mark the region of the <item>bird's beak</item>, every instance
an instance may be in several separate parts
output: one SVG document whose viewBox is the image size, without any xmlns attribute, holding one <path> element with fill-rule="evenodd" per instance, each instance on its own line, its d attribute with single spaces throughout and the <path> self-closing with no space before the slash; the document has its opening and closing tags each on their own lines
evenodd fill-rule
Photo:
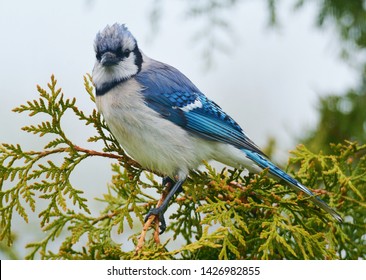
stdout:
<svg viewBox="0 0 366 280">
<path fill-rule="evenodd" d="M 120 61 L 114 53 L 110 52 L 107 52 L 103 54 L 101 60 L 101 64 L 104 66 L 110 66 L 117 65 L 119 62 Z"/>
</svg>

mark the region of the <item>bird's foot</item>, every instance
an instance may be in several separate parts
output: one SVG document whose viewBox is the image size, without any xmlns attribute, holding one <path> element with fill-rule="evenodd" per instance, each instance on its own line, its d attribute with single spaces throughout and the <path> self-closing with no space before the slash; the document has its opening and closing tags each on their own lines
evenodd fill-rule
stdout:
<svg viewBox="0 0 366 280">
<path fill-rule="evenodd" d="M 166 229 L 166 223 L 164 217 L 164 213 L 168 206 L 169 202 L 172 198 L 174 194 L 178 191 L 182 190 L 182 185 L 184 182 L 184 180 L 179 180 L 175 183 L 170 177 L 165 177 L 163 180 L 163 185 L 167 188 L 165 192 L 157 204 L 159 206 L 156 208 L 152 208 L 148 213 L 145 218 L 145 223 L 144 225 L 136 247 L 136 253 L 140 252 L 141 248 L 142 248 L 145 241 L 146 234 L 153 221 L 157 220 L 156 228 L 154 234 L 154 239 L 157 244 L 161 243 L 159 239 L 159 234 L 162 234 Z M 160 229 L 160 233 L 158 233 L 158 226 Z"/>
<path fill-rule="evenodd" d="M 144 222 L 146 223 L 149 218 L 153 215 L 157 217 L 160 224 L 159 226 L 160 230 L 159 234 L 162 234 L 166 229 L 166 224 L 164 216 L 164 209 L 163 209 L 160 207 L 156 208 L 154 208 L 150 209 L 148 213 L 145 218 Z"/>
</svg>

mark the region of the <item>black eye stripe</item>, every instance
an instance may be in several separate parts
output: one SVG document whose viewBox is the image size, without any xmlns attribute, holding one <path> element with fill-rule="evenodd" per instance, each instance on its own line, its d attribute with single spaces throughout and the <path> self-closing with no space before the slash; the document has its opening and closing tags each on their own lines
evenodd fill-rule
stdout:
<svg viewBox="0 0 366 280">
<path fill-rule="evenodd" d="M 125 50 L 119 49 L 114 53 L 118 56 L 116 57 L 125 58 L 123 57 L 128 57 L 131 52 L 130 50 Z"/>
<path fill-rule="evenodd" d="M 122 57 L 123 55 L 123 53 L 122 48 L 121 50 L 120 48 L 116 50 L 115 53 L 117 56 L 118 57 Z"/>
<path fill-rule="evenodd" d="M 132 51 L 127 49 L 128 50 L 123 50 L 120 48 L 116 50 L 114 50 L 98 51 L 96 54 L 96 59 L 100 61 L 104 53 L 109 52 L 113 53 L 118 57 L 122 59 L 126 57 L 127 59 Z"/>
</svg>

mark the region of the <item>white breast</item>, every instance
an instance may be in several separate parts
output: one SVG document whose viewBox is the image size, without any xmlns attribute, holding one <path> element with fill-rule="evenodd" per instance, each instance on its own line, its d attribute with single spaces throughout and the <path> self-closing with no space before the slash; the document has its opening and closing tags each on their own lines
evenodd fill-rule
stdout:
<svg viewBox="0 0 366 280">
<path fill-rule="evenodd" d="M 161 118 L 158 113 L 146 106 L 140 93 L 141 87 L 134 79 L 132 79 L 123 83 L 102 96 L 97 96 L 96 101 L 98 109 L 103 115 L 107 124 L 113 134 L 128 154 L 143 166 L 150 169 L 155 170 L 169 176 L 178 176 L 183 177 L 188 174 L 189 169 L 197 167 L 203 159 L 207 160 L 213 157 L 210 145 L 204 145 L 205 141 L 194 138 L 180 127 L 169 121 Z"/>
</svg>

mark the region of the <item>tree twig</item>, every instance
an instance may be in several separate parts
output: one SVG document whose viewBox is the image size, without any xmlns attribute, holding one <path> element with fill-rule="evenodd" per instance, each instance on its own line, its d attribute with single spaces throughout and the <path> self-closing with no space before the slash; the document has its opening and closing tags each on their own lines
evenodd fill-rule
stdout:
<svg viewBox="0 0 366 280">
<path fill-rule="evenodd" d="M 154 215 L 151 215 L 145 223 L 142 230 L 140 237 L 139 237 L 137 245 L 135 249 L 135 253 L 137 254 L 142 248 L 144 244 L 147 232 L 154 220 L 155 222 L 155 228 L 153 237 L 156 244 L 160 243 L 159 231 L 160 233 L 159 224 L 159 217 Z M 160 207 L 164 201 L 171 188 L 171 184 L 169 182 L 165 187 L 161 197 L 158 202 L 156 207 Z"/>
</svg>

